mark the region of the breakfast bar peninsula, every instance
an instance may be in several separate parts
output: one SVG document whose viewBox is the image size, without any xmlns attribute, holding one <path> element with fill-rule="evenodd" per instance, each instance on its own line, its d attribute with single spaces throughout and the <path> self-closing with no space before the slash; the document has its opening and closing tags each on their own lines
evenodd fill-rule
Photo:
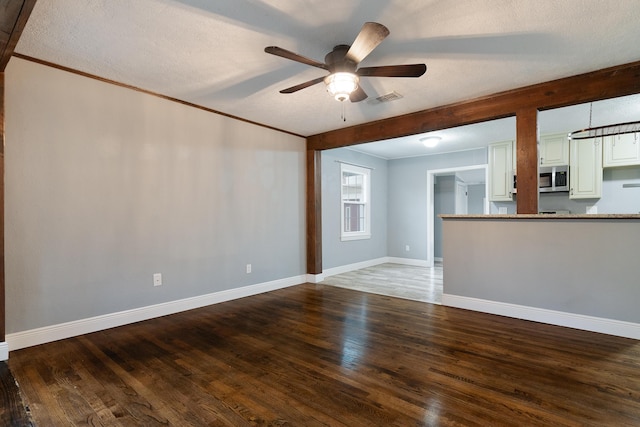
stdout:
<svg viewBox="0 0 640 427">
<path fill-rule="evenodd" d="M 555 215 L 518 214 L 514 215 L 441 215 L 443 222 L 444 305 L 604 333 L 640 339 L 640 215 L 635 214 L 587 215 Z"/>
</svg>

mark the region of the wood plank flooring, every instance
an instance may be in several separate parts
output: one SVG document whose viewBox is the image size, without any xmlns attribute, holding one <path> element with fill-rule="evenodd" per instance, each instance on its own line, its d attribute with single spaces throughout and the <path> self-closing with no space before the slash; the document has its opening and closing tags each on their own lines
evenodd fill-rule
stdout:
<svg viewBox="0 0 640 427">
<path fill-rule="evenodd" d="M 438 304 L 442 303 L 443 285 L 443 267 L 442 262 L 436 262 L 433 268 L 414 266 L 392 263 L 385 263 L 328 277 L 324 280 L 322 284 L 395 297 Z"/>
<path fill-rule="evenodd" d="M 640 426 L 640 341 L 513 319 L 323 285 L 302 285 L 10 353 L 9 364 L 37 426 L 374 426 Z"/>
<path fill-rule="evenodd" d="M 14 378 L 10 371 L 6 362 L 0 362 L 0 426 L 15 427 L 29 427 L 33 425 L 20 395 L 18 387 Z"/>
</svg>

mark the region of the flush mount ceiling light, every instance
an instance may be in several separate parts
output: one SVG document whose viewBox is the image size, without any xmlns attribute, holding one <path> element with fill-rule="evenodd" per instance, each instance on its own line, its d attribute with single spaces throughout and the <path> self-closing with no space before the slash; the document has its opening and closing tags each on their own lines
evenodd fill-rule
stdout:
<svg viewBox="0 0 640 427">
<path fill-rule="evenodd" d="M 438 136 L 427 136 L 429 137 L 424 137 L 419 139 L 420 143 L 421 141 L 425 147 L 432 148 L 436 146 L 441 140 L 442 138 Z"/>
<path fill-rule="evenodd" d="M 348 99 L 353 92 L 357 89 L 359 80 L 358 76 L 352 73 L 344 72 L 337 72 L 332 74 L 331 74 L 324 79 L 328 92 L 337 100 L 342 102 Z"/>
</svg>

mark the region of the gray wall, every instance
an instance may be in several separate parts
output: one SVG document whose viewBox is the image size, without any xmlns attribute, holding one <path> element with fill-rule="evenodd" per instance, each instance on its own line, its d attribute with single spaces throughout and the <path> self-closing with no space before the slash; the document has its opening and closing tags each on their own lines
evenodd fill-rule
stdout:
<svg viewBox="0 0 640 427">
<path fill-rule="evenodd" d="M 456 179 L 455 175 L 447 175 L 445 176 L 439 176 L 435 177 L 434 194 L 434 256 L 437 258 L 442 258 L 442 219 L 438 216 L 441 214 L 455 214 L 456 197 L 455 190 Z"/>
<path fill-rule="evenodd" d="M 423 260 L 427 259 L 427 172 L 433 170 L 487 164 L 486 149 L 385 161 L 346 149 L 323 151 L 323 252 L 325 269 L 385 256 Z M 381 246 L 360 242 L 355 252 L 347 249 L 357 245 L 343 245 L 339 240 L 339 212 L 333 211 L 339 202 L 338 183 L 328 183 L 326 173 L 329 167 L 334 168 L 333 179 L 339 179 L 339 165 L 334 160 L 342 156 L 347 161 L 367 165 L 371 162 L 380 170 L 388 164 L 388 197 L 387 252 L 383 253 Z M 597 204 L 600 213 L 640 213 L 640 188 L 622 188 L 623 183 L 640 183 L 640 167 L 604 169 L 603 198 L 578 201 L 569 201 L 567 193 L 543 194 L 540 199 L 540 208 L 545 210 L 558 209 L 567 209 L 577 213 L 586 213 L 586 206 Z M 484 185 L 470 185 L 469 189 L 469 213 L 483 213 Z M 442 257 L 440 226 L 436 223 L 434 229 L 434 257 Z M 506 206 L 511 214 L 516 214 L 516 203 L 490 203 L 491 213 L 498 213 L 498 206 Z M 326 194 L 330 185 L 335 190 Z M 404 249 L 408 244 L 410 251 Z M 436 222 L 442 221 L 436 217 Z"/>
<path fill-rule="evenodd" d="M 322 151 L 322 210 L 323 270 L 327 269 L 383 257 L 387 256 L 387 238 L 388 168 L 386 160 L 364 154 L 345 148 Z M 339 161 L 346 162 L 371 168 L 371 239 L 340 241 L 340 216 L 341 212 L 340 195 L 341 186 L 340 165 Z"/>
<path fill-rule="evenodd" d="M 444 265 L 445 294 L 506 303 L 638 323 L 640 319 L 638 304 L 640 296 L 638 257 L 640 250 L 640 220 L 572 219 L 501 220 L 496 218 L 475 220 L 465 219 L 445 219 L 444 224 L 444 254 L 446 261 Z"/>
<path fill-rule="evenodd" d="M 304 274 L 305 270 L 304 190 L 305 146 L 304 139 L 235 120 L 12 57 L 6 72 L 6 269 L 7 333 L 11 333 Z M 152 273 L 162 273 L 164 285 L 152 287 Z M 245 264 L 252 263 L 253 274 L 245 274 Z"/>
<path fill-rule="evenodd" d="M 484 202 L 486 194 L 486 184 L 473 184 L 467 186 L 468 192 L 468 214 L 484 214 Z"/>
<path fill-rule="evenodd" d="M 456 181 L 460 179 L 454 175 L 435 176 L 434 201 L 434 258 L 443 258 L 442 242 L 443 238 L 442 218 L 440 218 L 440 214 L 456 214 Z M 485 184 L 474 184 L 467 186 L 468 200 L 468 214 L 484 214 Z"/>
<path fill-rule="evenodd" d="M 394 160 L 389 160 L 389 193 L 388 256 L 423 260 L 427 260 L 427 171 L 433 170 L 475 165 L 487 165 L 487 153 L 486 149 L 473 150 L 439 155 L 426 156 Z M 410 245 L 410 252 L 405 251 L 405 245 Z"/>
</svg>

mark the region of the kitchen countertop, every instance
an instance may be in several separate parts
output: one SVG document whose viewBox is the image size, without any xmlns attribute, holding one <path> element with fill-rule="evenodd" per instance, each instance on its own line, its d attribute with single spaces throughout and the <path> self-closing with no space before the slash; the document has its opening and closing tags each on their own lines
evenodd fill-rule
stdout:
<svg viewBox="0 0 640 427">
<path fill-rule="evenodd" d="M 640 220 L 640 214 L 496 214 L 488 215 L 470 214 L 466 215 L 456 214 L 440 214 L 439 216 L 443 219 L 484 219 L 488 220 L 505 219 L 558 219 L 594 219 L 598 220 L 603 219 L 636 219 Z"/>
</svg>

